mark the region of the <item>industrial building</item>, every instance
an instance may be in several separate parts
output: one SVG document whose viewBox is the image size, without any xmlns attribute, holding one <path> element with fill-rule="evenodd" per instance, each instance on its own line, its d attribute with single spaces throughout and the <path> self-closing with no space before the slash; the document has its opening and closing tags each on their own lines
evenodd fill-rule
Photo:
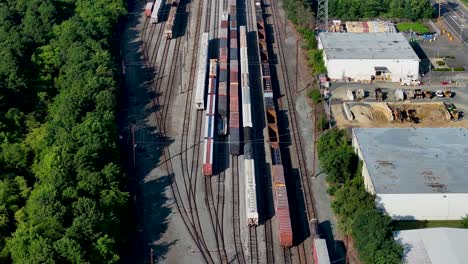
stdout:
<svg viewBox="0 0 468 264">
<path fill-rule="evenodd" d="M 376 196 L 377 207 L 396 220 L 459 220 L 468 213 L 468 129 L 459 128 L 356 128 L 353 131 L 352 144 L 359 157 L 363 162 L 362 174 L 366 190 Z"/>
<path fill-rule="evenodd" d="M 398 82 L 403 79 L 419 79 L 419 68 L 420 60 L 416 53 L 405 38 L 402 33 L 345 33 L 323 32 L 318 35 L 318 48 L 323 50 L 323 58 L 330 79 L 335 80 L 368 81 L 385 81 Z"/>
<path fill-rule="evenodd" d="M 394 238 L 403 248 L 403 263 L 414 264 L 462 264 L 467 263 L 466 249 L 466 245 L 468 245 L 468 229 L 452 228 L 428 228 L 426 229 L 422 229 L 398 231 L 394 233 Z"/>
</svg>

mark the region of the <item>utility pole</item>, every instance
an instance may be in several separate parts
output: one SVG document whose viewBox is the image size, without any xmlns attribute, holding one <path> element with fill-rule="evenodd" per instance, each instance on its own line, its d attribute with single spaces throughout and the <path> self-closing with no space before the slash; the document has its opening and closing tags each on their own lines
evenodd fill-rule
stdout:
<svg viewBox="0 0 468 264">
<path fill-rule="evenodd" d="M 318 0 L 317 15 L 317 20 L 316 29 L 321 30 L 328 31 L 328 0 Z"/>
<path fill-rule="evenodd" d="M 135 125 L 133 122 L 131 126 L 132 142 L 132 148 L 133 162 L 133 166 L 135 169 L 136 165 L 136 155 L 135 151 L 136 153 L 135 146 Z"/>
<path fill-rule="evenodd" d="M 298 64 L 299 53 L 298 55 L 299 51 L 299 41 L 296 37 L 295 41 L 296 39 L 296 64 L 295 68 L 296 72 L 295 76 L 296 80 L 295 79 L 296 89 L 296 94 L 299 90 L 299 83 L 298 72 L 298 68 L 299 62 Z"/>
</svg>

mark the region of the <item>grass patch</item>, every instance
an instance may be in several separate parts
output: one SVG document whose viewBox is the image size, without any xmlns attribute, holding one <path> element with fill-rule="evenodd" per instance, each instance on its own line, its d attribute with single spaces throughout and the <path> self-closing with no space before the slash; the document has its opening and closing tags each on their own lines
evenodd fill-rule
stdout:
<svg viewBox="0 0 468 264">
<path fill-rule="evenodd" d="M 435 68 L 434 71 L 452 71 L 452 68 Z"/>
<path fill-rule="evenodd" d="M 421 23 L 417 22 L 413 22 L 415 23 L 400 23 L 396 25 L 397 29 L 401 32 L 413 31 L 414 32 L 421 34 L 425 34 L 430 33 L 430 32 L 429 28 L 425 25 Z"/>
<path fill-rule="evenodd" d="M 437 61 L 436 63 L 438 64 L 436 65 L 443 66 L 447 64 L 443 61 Z"/>
<path fill-rule="evenodd" d="M 426 228 L 441 227 L 462 228 L 463 228 L 463 226 L 462 221 L 427 221 L 405 220 L 403 221 L 393 221 L 392 224 L 394 230 L 402 230 L 419 229 Z"/>
</svg>

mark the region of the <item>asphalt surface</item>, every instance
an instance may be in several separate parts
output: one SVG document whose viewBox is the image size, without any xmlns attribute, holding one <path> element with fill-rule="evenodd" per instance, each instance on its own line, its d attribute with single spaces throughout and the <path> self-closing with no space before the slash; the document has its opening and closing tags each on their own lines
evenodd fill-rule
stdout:
<svg viewBox="0 0 468 264">
<path fill-rule="evenodd" d="M 451 0 L 453 1 L 448 1 L 441 3 L 440 8 L 441 12 L 441 16 L 444 21 L 447 25 L 452 34 L 458 38 L 467 48 L 468 44 L 466 40 L 468 40 L 467 19 L 468 21 L 468 10 L 461 2 L 456 0 Z M 437 1 L 433 1 L 437 10 L 438 7 Z"/>
</svg>

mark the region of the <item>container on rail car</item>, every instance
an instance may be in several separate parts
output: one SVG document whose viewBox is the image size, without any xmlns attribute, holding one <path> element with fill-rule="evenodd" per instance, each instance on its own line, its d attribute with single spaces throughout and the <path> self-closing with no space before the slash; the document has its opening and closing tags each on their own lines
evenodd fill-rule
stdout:
<svg viewBox="0 0 468 264">
<path fill-rule="evenodd" d="M 198 110 L 203 110 L 204 108 L 205 100 L 204 102 L 206 85 L 207 67 L 208 54 L 209 44 L 209 33 L 202 33 L 200 38 L 198 54 L 199 54 L 197 65 L 198 66 L 197 73 L 196 87 L 195 98 L 195 108 Z"/>
<path fill-rule="evenodd" d="M 255 176 L 255 163 L 253 159 L 246 159 L 244 162 L 244 168 L 245 190 L 245 195 L 246 207 L 247 225 L 252 226 L 257 226 L 259 222 L 259 217 L 257 205 L 256 183 Z"/>
<path fill-rule="evenodd" d="M 216 77 L 217 73 L 217 60 L 215 59 L 210 59 L 209 76 L 212 77 L 212 76 Z"/>
<path fill-rule="evenodd" d="M 154 2 L 150 1 L 152 2 L 147 2 L 145 7 L 144 12 L 146 17 L 151 17 L 152 12 L 154 4 Z"/>
<path fill-rule="evenodd" d="M 291 222 L 286 186 L 284 174 L 284 167 L 281 165 L 272 165 L 273 186 L 274 190 L 275 210 L 278 221 L 279 230 L 278 231 L 279 240 L 282 247 L 291 247 L 293 242 L 293 238 Z"/>
<path fill-rule="evenodd" d="M 212 176 L 213 172 L 213 139 L 211 138 L 205 138 L 203 162 L 203 168 L 202 168 L 204 176 Z"/>
<path fill-rule="evenodd" d="M 153 5 L 153 10 L 151 14 L 151 23 L 155 24 L 159 22 L 158 14 L 161 6 L 162 4 L 162 0 L 156 0 L 154 6 Z"/>
<path fill-rule="evenodd" d="M 330 264 L 330 258 L 328 252 L 326 241 L 325 239 L 315 238 L 313 240 L 313 249 L 314 263 L 317 264 Z"/>
<path fill-rule="evenodd" d="M 177 13 L 178 1 L 173 1 L 172 5 L 171 6 L 168 18 L 165 25 L 165 29 L 164 32 L 167 39 L 172 39 L 173 37 L 173 30 L 176 17 Z"/>
</svg>

